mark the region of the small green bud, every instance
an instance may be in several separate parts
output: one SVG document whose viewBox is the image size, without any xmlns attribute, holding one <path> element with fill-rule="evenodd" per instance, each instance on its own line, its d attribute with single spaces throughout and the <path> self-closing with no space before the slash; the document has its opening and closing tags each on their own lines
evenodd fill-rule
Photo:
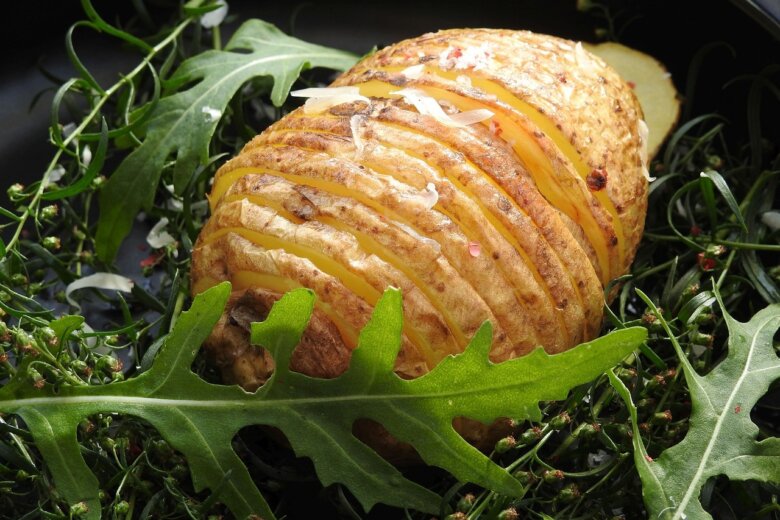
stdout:
<svg viewBox="0 0 780 520">
<path fill-rule="evenodd" d="M 116 346 L 119 344 L 120 340 L 118 335 L 111 335 L 106 337 L 105 338 L 104 340 L 106 345 L 111 346 Z"/>
<path fill-rule="evenodd" d="M 111 425 L 113 421 L 113 417 L 110 415 L 104 415 L 106 416 L 101 415 L 100 417 L 100 421 L 103 428 L 107 428 Z"/>
<path fill-rule="evenodd" d="M 633 381 L 636 377 L 637 373 L 636 369 L 632 368 L 619 367 L 619 368 L 615 370 L 615 373 L 619 379 L 625 383 L 629 383 Z"/>
<path fill-rule="evenodd" d="M 5 303 L 11 302 L 12 298 L 11 294 L 6 291 L 0 291 L 0 301 L 1 301 Z M 13 282 L 13 277 L 12 280 Z"/>
<path fill-rule="evenodd" d="M 92 372 L 92 368 L 88 364 L 82 360 L 77 359 L 72 361 L 70 365 L 72 369 L 76 371 L 76 372 L 85 376 L 90 376 Z"/>
<path fill-rule="evenodd" d="M 75 226 L 72 229 L 72 234 L 74 239 L 78 241 L 82 241 L 86 239 L 86 235 L 79 227 Z"/>
<path fill-rule="evenodd" d="M 571 502 L 575 500 L 581 496 L 581 492 L 579 488 L 576 484 L 572 483 L 563 487 L 558 494 L 557 499 L 563 502 Z"/>
<path fill-rule="evenodd" d="M 43 207 L 41 210 L 41 218 L 45 220 L 51 220 L 57 217 L 59 213 L 59 210 L 57 204 L 53 204 Z"/>
<path fill-rule="evenodd" d="M 692 342 L 696 344 L 705 346 L 709 348 L 713 345 L 714 340 L 714 336 L 711 334 L 703 333 L 697 330 L 690 333 L 689 336 Z"/>
<path fill-rule="evenodd" d="M 59 237 L 49 236 L 43 238 L 42 243 L 44 248 L 50 251 L 58 251 L 61 247 L 61 241 Z"/>
<path fill-rule="evenodd" d="M 70 513 L 71 517 L 80 517 L 85 515 L 89 512 L 89 508 L 87 504 L 83 501 L 77 503 L 70 506 Z"/>
<path fill-rule="evenodd" d="M 104 501 L 108 498 L 108 495 L 105 490 L 101 489 L 99 489 L 98 494 L 99 501 L 103 502 Z"/>
<path fill-rule="evenodd" d="M 542 430 L 538 427 L 531 427 L 521 434 L 521 440 L 522 444 L 527 445 L 532 444 L 538 441 L 542 436 Z"/>
<path fill-rule="evenodd" d="M 40 293 L 43 289 L 43 284 L 39 282 L 33 282 L 28 285 L 27 289 L 29 294 L 32 295 L 36 295 Z"/>
<path fill-rule="evenodd" d="M 586 439 L 590 439 L 596 436 L 601 430 L 601 425 L 597 423 L 584 423 L 573 433 L 576 438 Z"/>
<path fill-rule="evenodd" d="M 50 327 L 46 326 L 38 329 L 38 333 L 41 340 L 50 345 L 56 345 L 59 341 L 55 331 Z"/>
<path fill-rule="evenodd" d="M 20 197 L 24 190 L 25 186 L 20 183 L 16 183 L 12 185 L 7 189 L 7 194 L 10 200 L 14 200 Z"/>
<path fill-rule="evenodd" d="M 662 425 L 670 423 L 672 420 L 672 415 L 671 411 L 667 409 L 666 411 L 660 412 L 655 413 L 650 420 L 651 424 L 656 425 Z"/>
<path fill-rule="evenodd" d="M 696 283 L 692 283 L 684 288 L 682 295 L 683 300 L 687 300 L 699 293 L 700 289 L 700 284 Z"/>
<path fill-rule="evenodd" d="M 114 506 L 114 513 L 121 515 L 126 515 L 130 510 L 130 504 L 125 500 L 120 501 L 122 502 L 117 502 Z"/>
<path fill-rule="evenodd" d="M 456 512 L 446 516 L 444 520 L 467 520 L 467 515 L 462 512 L 458 511 Z"/>
<path fill-rule="evenodd" d="M 667 381 L 661 374 L 657 374 L 652 377 L 647 384 L 646 387 L 650 391 L 658 389 L 666 386 Z"/>
<path fill-rule="evenodd" d="M 475 501 L 475 497 L 472 493 L 468 493 L 460 498 L 456 506 L 457 512 L 465 513 L 469 511 L 472 507 Z"/>
<path fill-rule="evenodd" d="M 697 315 L 694 321 L 698 325 L 711 325 L 715 320 L 715 315 L 711 312 L 707 311 L 703 311 Z"/>
<path fill-rule="evenodd" d="M 646 398 L 642 399 L 637 402 L 637 408 L 641 409 L 642 410 L 648 410 L 655 407 L 656 402 L 655 398 L 649 397 L 651 398 Z"/>
<path fill-rule="evenodd" d="M 550 420 L 550 427 L 557 431 L 562 429 L 571 423 L 571 418 L 567 412 L 563 411 L 558 415 Z"/>
<path fill-rule="evenodd" d="M 18 482 L 22 482 L 22 481 L 30 479 L 31 477 L 29 473 L 22 469 L 21 469 L 16 472 L 15 479 Z"/>
<path fill-rule="evenodd" d="M 542 475 L 542 478 L 545 483 L 554 483 L 562 481 L 565 477 L 564 473 L 560 470 L 545 470 Z"/>
<path fill-rule="evenodd" d="M 107 182 L 107 178 L 103 175 L 102 175 L 95 177 L 92 182 L 92 187 L 97 190 L 101 189 L 105 184 Z"/>
<path fill-rule="evenodd" d="M 514 471 L 514 475 L 520 483 L 524 486 L 534 482 L 536 479 L 533 473 L 529 471 L 519 470 L 515 472 Z"/>
<path fill-rule="evenodd" d="M 107 451 L 113 451 L 116 447 L 116 441 L 110 437 L 103 437 L 100 441 L 100 445 Z"/>
<path fill-rule="evenodd" d="M 42 389 L 45 384 L 45 380 L 39 371 L 34 368 L 28 368 L 27 373 L 28 377 L 36 389 Z"/>
<path fill-rule="evenodd" d="M 716 244 L 709 244 L 706 249 L 706 256 L 711 257 L 718 257 L 722 255 L 726 252 L 726 248 L 724 246 Z"/>
<path fill-rule="evenodd" d="M 497 517 L 498 520 L 518 520 L 519 516 L 516 510 L 510 507 L 500 512 Z"/>
<path fill-rule="evenodd" d="M 94 264 L 94 255 L 93 251 L 85 250 L 80 253 L 80 261 L 90 266 Z"/>
<path fill-rule="evenodd" d="M 3 342 L 9 342 L 11 339 L 11 335 L 7 325 L 4 321 L 0 321 L 0 341 Z"/>
<path fill-rule="evenodd" d="M 161 439 L 157 439 L 150 443 L 151 450 L 153 454 L 161 458 L 166 459 L 170 458 L 173 454 L 173 450 L 169 444 L 165 440 Z"/>
<path fill-rule="evenodd" d="M 97 429 L 95 423 L 90 420 L 85 418 L 79 424 L 79 430 L 84 434 L 88 435 L 92 433 Z"/>
<path fill-rule="evenodd" d="M 114 382 L 121 382 L 125 380 L 124 374 L 121 372 L 113 372 L 111 375 L 111 381 Z"/>
<path fill-rule="evenodd" d="M 118 372 L 122 370 L 123 366 L 122 361 L 112 356 L 108 355 L 99 358 L 95 365 L 96 370 L 101 371 L 106 371 L 112 373 Z"/>
<path fill-rule="evenodd" d="M 10 280 L 14 285 L 19 286 L 27 285 L 28 281 L 28 278 L 24 275 L 20 273 L 16 273 L 12 275 L 11 274 Z"/>
<path fill-rule="evenodd" d="M 718 170 L 722 168 L 724 164 L 722 158 L 716 155 L 707 155 L 706 158 L 707 165 L 714 170 Z"/>
<path fill-rule="evenodd" d="M 495 451 L 500 454 L 506 453 L 506 452 L 515 447 L 517 443 L 516 439 L 512 436 L 508 436 L 501 439 L 496 443 L 495 447 Z"/>
</svg>

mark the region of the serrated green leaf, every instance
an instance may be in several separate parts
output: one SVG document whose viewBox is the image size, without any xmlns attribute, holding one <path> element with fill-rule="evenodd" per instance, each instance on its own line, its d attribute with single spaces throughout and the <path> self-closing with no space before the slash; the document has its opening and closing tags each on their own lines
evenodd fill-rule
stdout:
<svg viewBox="0 0 780 520">
<path fill-rule="evenodd" d="M 166 84 L 169 92 L 153 109 L 145 125 L 146 132 L 144 142 L 126 158 L 112 175 L 100 194 L 100 214 L 96 239 L 96 251 L 101 260 L 112 261 L 122 240 L 128 233 L 136 214 L 142 209 L 151 206 L 165 161 L 175 155 L 174 182 L 176 192 L 180 194 L 197 166 L 208 159 L 208 145 L 220 119 L 212 114 L 224 112 L 230 99 L 245 82 L 255 77 L 268 76 L 273 78 L 271 101 L 280 106 L 302 70 L 312 67 L 322 67 L 343 70 L 354 64 L 356 57 L 349 53 L 304 42 L 286 35 L 273 25 L 259 20 L 249 20 L 242 25 L 228 43 L 225 51 L 207 51 L 185 61 Z"/>
<path fill-rule="evenodd" d="M 400 472 L 352 434 L 353 421 L 364 417 L 381 423 L 399 439 L 413 445 L 427 463 L 443 467 L 463 482 L 473 482 L 505 494 L 518 495 L 524 490 L 511 474 L 463 440 L 452 427 L 453 418 L 463 416 L 489 423 L 500 417 L 539 419 L 538 401 L 564 398 L 569 388 L 591 380 L 635 349 L 647 336 L 644 328 L 626 328 L 552 357 L 540 349 L 520 358 L 493 365 L 488 358 L 492 333 L 489 323 L 482 326 L 464 353 L 444 360 L 428 374 L 415 380 L 403 380 L 392 371 L 401 344 L 402 322 L 401 295 L 396 289 L 386 291 L 361 335 L 348 370 L 337 379 L 317 379 L 289 370 L 289 360 L 310 318 L 314 303 L 313 292 L 303 289 L 290 292 L 275 304 L 265 322 L 252 325 L 252 338 L 273 353 L 277 368 L 269 381 L 254 394 L 235 386 L 214 385 L 201 379 L 190 369 L 198 350 L 220 316 L 231 290 L 226 282 L 197 296 L 190 310 L 180 316 L 149 369 L 131 380 L 109 385 L 34 389 L 25 376 L 25 363 L 17 376 L 0 390 L 0 412 L 19 414 L 27 423 L 51 469 L 56 486 L 69 503 L 83 502 L 89 506 L 91 519 L 99 515 L 97 482 L 89 472 L 75 444 L 77 424 L 85 417 L 100 412 L 116 412 L 141 417 L 158 429 L 164 438 L 187 458 L 196 490 L 219 490 L 219 497 L 239 519 L 255 514 L 270 520 L 274 515 L 232 447 L 232 439 L 242 427 L 259 424 L 280 427 L 298 455 L 310 457 L 323 484 L 345 483 L 367 511 L 378 502 L 436 513 L 441 499 L 435 493 L 406 479 Z"/>
<path fill-rule="evenodd" d="M 756 480 L 780 484 L 780 438 L 759 439 L 759 429 L 750 416 L 750 411 L 775 380 L 780 379 L 780 359 L 773 349 L 773 336 L 780 325 L 780 304 L 771 305 L 760 311 L 747 323 L 738 322 L 729 315 L 716 292 L 729 331 L 728 356 L 705 376 L 695 373 L 676 340 L 672 340 L 681 362 L 691 397 L 692 407 L 689 431 L 681 442 L 666 450 L 655 461 L 649 457 L 642 443 L 637 426 L 636 408 L 628 391 L 619 379 L 610 374 L 610 380 L 629 408 L 634 429 L 634 457 L 643 485 L 643 496 L 651 518 L 681 520 L 699 520 L 712 518 L 701 506 L 699 498 L 703 485 L 711 478 L 722 474 L 733 480 Z M 669 326 L 647 296 L 639 294 L 655 313 L 670 336 Z"/>
</svg>

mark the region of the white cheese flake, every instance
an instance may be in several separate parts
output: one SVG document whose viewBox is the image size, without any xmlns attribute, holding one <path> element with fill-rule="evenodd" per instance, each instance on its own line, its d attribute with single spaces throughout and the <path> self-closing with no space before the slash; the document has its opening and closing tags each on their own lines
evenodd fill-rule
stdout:
<svg viewBox="0 0 780 520">
<path fill-rule="evenodd" d="M 88 166 L 91 162 L 92 158 L 92 152 L 89 146 L 90 145 L 85 145 L 82 150 L 81 159 L 84 166 Z"/>
<path fill-rule="evenodd" d="M 45 181 L 44 188 L 54 183 L 56 183 L 62 179 L 66 172 L 65 168 L 58 164 L 55 168 L 50 171 L 48 176 Z"/>
<path fill-rule="evenodd" d="M 362 154 L 365 144 L 361 137 L 361 129 L 363 125 L 366 121 L 366 117 L 361 115 L 353 115 L 350 119 L 350 127 L 354 144 L 358 155 Z"/>
<path fill-rule="evenodd" d="M 424 68 L 425 68 L 424 64 L 419 64 L 408 67 L 401 72 L 402 75 L 409 79 L 419 79 L 424 73 Z"/>
<path fill-rule="evenodd" d="M 639 149 L 642 173 L 649 183 L 657 179 L 649 175 L 648 166 L 648 150 L 649 128 L 645 121 L 639 118 L 637 130 L 640 140 L 640 151 Z"/>
<path fill-rule="evenodd" d="M 438 203 L 439 195 L 435 185 L 431 182 L 428 182 L 423 196 L 427 208 L 431 209 Z"/>
<path fill-rule="evenodd" d="M 201 110 L 206 117 L 206 122 L 211 122 L 218 121 L 222 115 L 222 111 L 208 106 L 204 106 Z"/>
<path fill-rule="evenodd" d="M 768 227 L 772 231 L 777 231 L 780 227 L 780 211 L 776 210 L 770 210 L 762 213 L 761 218 L 762 223 Z"/>
<path fill-rule="evenodd" d="M 166 231 L 165 228 L 169 222 L 168 218 L 162 217 L 152 228 L 147 235 L 146 240 L 150 247 L 157 249 L 163 248 L 176 242 L 175 238 Z"/>
<path fill-rule="evenodd" d="M 201 16 L 200 23 L 203 28 L 209 29 L 220 25 L 224 20 L 228 12 L 228 6 L 226 2 L 222 1 L 217 9 L 211 11 Z"/>
<path fill-rule="evenodd" d="M 313 113 L 320 113 L 329 108 L 337 105 L 359 101 L 370 103 L 370 99 L 360 94 L 360 89 L 356 86 L 347 86 L 343 87 L 329 87 L 319 88 L 315 87 L 297 90 L 290 92 L 290 96 L 295 97 L 308 98 L 304 106 L 304 112 L 308 114 Z"/>
<path fill-rule="evenodd" d="M 451 127 L 463 127 L 489 119 L 495 114 L 491 111 L 486 109 L 477 109 L 449 115 L 445 112 L 437 100 L 419 89 L 408 88 L 392 92 L 389 94 L 401 96 L 409 104 L 413 106 L 421 114 L 432 117 L 441 123 Z"/>
<path fill-rule="evenodd" d="M 128 293 L 132 291 L 134 283 L 131 279 L 120 275 L 110 273 L 100 272 L 79 279 L 71 283 L 66 287 L 65 294 L 67 301 L 73 306 L 80 310 L 80 306 L 71 296 L 72 292 L 84 288 L 93 288 L 118 291 Z"/>
</svg>

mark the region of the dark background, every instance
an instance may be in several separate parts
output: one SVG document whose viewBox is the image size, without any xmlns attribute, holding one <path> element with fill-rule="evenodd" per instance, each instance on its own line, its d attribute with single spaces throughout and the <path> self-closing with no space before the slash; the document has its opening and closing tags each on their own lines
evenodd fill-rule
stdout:
<svg viewBox="0 0 780 520">
<path fill-rule="evenodd" d="M 479 26 L 529 29 L 579 40 L 597 41 L 593 28 L 606 25 L 595 15 L 577 11 L 574 0 L 537 0 L 446 2 L 395 0 L 390 2 L 300 1 L 231 1 L 229 20 L 223 30 L 224 41 L 242 20 L 252 17 L 265 19 L 305 40 L 362 53 L 374 47 L 442 28 Z M 734 132 L 744 126 L 745 99 L 748 81 L 738 82 L 724 90 L 724 83 L 742 74 L 756 74 L 769 64 L 779 62 L 778 27 L 768 31 L 769 17 L 759 23 L 746 13 L 748 2 L 723 0 L 615 0 L 618 25 L 623 27 L 621 42 L 654 55 L 668 66 L 680 91 L 684 93 L 688 69 L 695 52 L 710 42 L 725 42 L 734 49 L 733 57 L 725 47 L 718 47 L 706 58 L 691 107 L 695 113 L 718 111 L 732 120 Z M 0 82 L 0 188 L 18 181 L 39 179 L 51 155 L 47 130 L 53 83 L 41 74 L 39 66 L 64 79 L 75 75 L 65 53 L 64 36 L 71 23 L 84 18 L 79 1 L 61 1 L 26 0 L 4 4 L 4 28 L 0 35 L 4 51 Z M 138 54 L 84 28 L 77 29 L 74 40 L 83 60 L 103 84 L 113 84 L 119 72 L 129 70 L 137 62 Z M 130 1 L 94 0 L 95 7 L 107 21 L 123 25 L 134 12 Z M 164 21 L 177 2 L 146 1 L 152 15 Z M 758 0 L 770 11 L 780 18 L 780 0 Z M 31 110 L 32 99 L 44 89 L 48 89 Z"/>
<path fill-rule="evenodd" d="M 362 53 L 408 37 L 450 27 L 496 27 L 528 29 L 578 40 L 598 41 L 594 30 L 607 24 L 596 15 L 577 11 L 574 0 L 482 0 L 465 3 L 398 0 L 382 2 L 302 2 L 287 0 L 254 2 L 230 0 L 230 14 L 223 29 L 223 42 L 242 20 L 254 17 L 265 19 L 304 40 Z M 725 42 L 734 52 L 721 45 L 708 54 L 687 107 L 692 114 L 717 112 L 728 117 L 727 135 L 737 143 L 744 142 L 748 81 L 737 81 L 724 88 L 729 81 L 742 75 L 756 74 L 780 60 L 779 29 L 771 29 L 730 0 L 623 0 L 617 19 L 621 42 L 655 56 L 668 67 L 680 93 L 686 93 L 690 63 L 698 50 L 713 42 Z M 84 18 L 79 1 L 23 0 L 3 5 L 4 29 L 0 34 L 4 51 L 0 79 L 0 202 L 6 187 L 15 182 L 31 182 L 41 176 L 54 150 L 48 143 L 49 105 L 56 85 L 41 73 L 39 66 L 63 80 L 75 75 L 65 53 L 64 37 L 69 25 Z M 114 84 L 118 73 L 129 70 L 139 61 L 138 53 L 119 46 L 112 40 L 80 27 L 74 37 L 81 57 L 103 85 Z M 122 27 L 134 12 L 130 1 L 95 0 L 95 7 L 106 20 Z M 286 504 L 292 518 L 328 516 L 321 500 L 312 499 Z M 764 102 L 764 135 L 777 144 L 780 131 L 778 101 Z M 165 21 L 178 3 L 155 0 L 147 2 L 155 19 Z M 780 0 L 763 0 L 779 11 Z M 320 486 L 312 482 L 310 497 L 316 496 Z M 31 108 L 31 102 L 42 91 L 37 103 Z M 383 516 L 379 507 L 374 517 Z"/>
</svg>

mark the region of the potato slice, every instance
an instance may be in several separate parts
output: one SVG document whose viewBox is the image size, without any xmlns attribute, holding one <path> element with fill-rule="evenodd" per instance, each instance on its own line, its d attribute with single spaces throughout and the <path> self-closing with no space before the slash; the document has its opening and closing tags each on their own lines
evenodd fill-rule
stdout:
<svg viewBox="0 0 780 520">
<path fill-rule="evenodd" d="M 616 42 L 607 42 L 598 44 L 584 44 L 585 48 L 602 59 L 619 73 L 623 79 L 631 84 L 641 106 L 649 129 L 648 154 L 650 158 L 657 154 L 661 146 L 676 124 L 680 113 L 680 102 L 671 75 L 661 63 L 651 56 Z"/>
</svg>

